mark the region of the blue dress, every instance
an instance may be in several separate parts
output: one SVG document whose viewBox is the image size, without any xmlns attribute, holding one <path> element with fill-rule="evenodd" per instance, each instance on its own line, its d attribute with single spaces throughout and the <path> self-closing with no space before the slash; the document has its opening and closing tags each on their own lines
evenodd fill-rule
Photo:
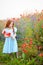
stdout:
<svg viewBox="0 0 43 65">
<path fill-rule="evenodd" d="M 16 38 L 13 39 L 12 37 L 6 37 L 5 39 L 5 43 L 3 49 L 3 53 L 9 53 L 18 52 L 18 47 Z M 5 28 L 2 32 L 6 31 L 7 33 L 11 32 L 9 33 L 13 34 L 13 30 L 8 28 Z M 15 27 L 14 26 L 14 31 L 17 32 L 17 28 Z"/>
</svg>

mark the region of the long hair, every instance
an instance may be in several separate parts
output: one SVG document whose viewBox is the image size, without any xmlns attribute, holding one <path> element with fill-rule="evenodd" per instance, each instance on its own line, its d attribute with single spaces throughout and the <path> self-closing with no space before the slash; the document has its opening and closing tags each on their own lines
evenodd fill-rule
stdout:
<svg viewBox="0 0 43 65">
<path fill-rule="evenodd" d="M 10 25 L 12 21 L 11 20 L 7 20 L 6 25 L 5 23 L 5 28 L 9 28 L 9 24 Z M 13 26 L 11 27 L 14 27 L 14 23 L 13 21 Z"/>
</svg>

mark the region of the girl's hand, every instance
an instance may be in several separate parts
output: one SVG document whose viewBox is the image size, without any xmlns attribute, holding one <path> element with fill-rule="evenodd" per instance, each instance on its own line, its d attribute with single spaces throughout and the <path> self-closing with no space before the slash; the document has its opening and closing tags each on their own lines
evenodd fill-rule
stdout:
<svg viewBox="0 0 43 65">
<path fill-rule="evenodd" d="M 13 38 L 14 40 L 16 36 L 16 33 L 10 36 Z"/>
<path fill-rule="evenodd" d="M 16 32 L 13 36 L 13 38 L 14 40 L 16 36 Z"/>
<path fill-rule="evenodd" d="M 14 37 L 16 37 L 16 33 L 15 32 Z"/>
<path fill-rule="evenodd" d="M 4 35 L 4 37 L 9 37 L 6 35 Z"/>
</svg>

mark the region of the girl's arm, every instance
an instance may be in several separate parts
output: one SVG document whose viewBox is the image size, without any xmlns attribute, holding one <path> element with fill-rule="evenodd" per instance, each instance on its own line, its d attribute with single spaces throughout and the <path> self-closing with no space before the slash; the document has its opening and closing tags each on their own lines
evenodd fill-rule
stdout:
<svg viewBox="0 0 43 65">
<path fill-rule="evenodd" d="M 2 34 L 5 34 L 5 29 L 3 29 Z"/>
<path fill-rule="evenodd" d="M 4 34 L 6 33 L 5 30 L 5 29 L 3 29 L 2 34 L 5 36 L 3 37 L 8 37 Z"/>
<path fill-rule="evenodd" d="M 16 36 L 16 32 L 15 34 L 11 34 L 11 36 L 14 40 Z"/>
<path fill-rule="evenodd" d="M 7 30 L 3 29 L 2 33 L 4 36 L 5 37 L 9 37 L 10 35 L 10 33 L 6 33 L 6 31 Z"/>
<path fill-rule="evenodd" d="M 4 37 L 8 37 L 5 33 Z"/>
</svg>

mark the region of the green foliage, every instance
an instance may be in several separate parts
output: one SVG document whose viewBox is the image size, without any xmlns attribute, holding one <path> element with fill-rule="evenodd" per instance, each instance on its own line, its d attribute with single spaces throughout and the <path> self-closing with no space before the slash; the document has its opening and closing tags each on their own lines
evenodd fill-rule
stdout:
<svg viewBox="0 0 43 65">
<path fill-rule="evenodd" d="M 24 48 L 22 48 L 24 50 L 24 52 L 22 53 L 22 56 L 24 59 L 29 59 L 29 58 L 32 59 L 32 57 L 36 57 L 38 53 L 38 51 L 36 45 L 33 45 L 33 44 L 32 45 L 29 45 Z M 25 51 L 25 50 L 27 50 Z M 26 51 L 28 51 L 26 52 Z"/>
</svg>

